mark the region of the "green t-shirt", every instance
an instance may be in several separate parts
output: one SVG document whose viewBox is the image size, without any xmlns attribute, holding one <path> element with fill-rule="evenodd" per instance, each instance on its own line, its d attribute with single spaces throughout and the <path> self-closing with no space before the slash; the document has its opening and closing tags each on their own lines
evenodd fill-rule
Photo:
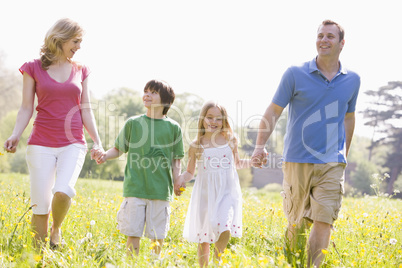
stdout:
<svg viewBox="0 0 402 268">
<path fill-rule="evenodd" d="M 181 159 L 184 155 L 182 135 L 181 129 L 178 123 L 170 118 L 160 119 L 152 119 L 145 115 L 140 115 L 128 119 L 119 134 L 115 142 L 115 146 L 120 152 L 128 153 L 123 186 L 123 197 L 135 197 L 147 199 L 154 199 L 172 201 L 173 193 L 172 162 L 175 159 Z"/>
</svg>

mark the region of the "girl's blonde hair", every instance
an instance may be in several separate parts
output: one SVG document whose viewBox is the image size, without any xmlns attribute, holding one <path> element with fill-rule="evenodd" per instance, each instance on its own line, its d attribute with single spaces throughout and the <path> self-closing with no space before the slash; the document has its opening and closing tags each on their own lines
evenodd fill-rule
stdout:
<svg viewBox="0 0 402 268">
<path fill-rule="evenodd" d="M 227 141 L 231 141 L 233 138 L 233 131 L 229 123 L 228 116 L 226 109 L 221 105 L 216 102 L 212 101 L 209 101 L 205 103 L 201 109 L 199 118 L 198 123 L 198 131 L 196 139 L 194 143 L 195 143 L 197 152 L 200 152 L 201 144 L 201 140 L 202 138 L 205 134 L 204 120 L 209 109 L 215 107 L 216 107 L 221 111 L 222 119 L 222 126 L 221 133 L 225 138 Z"/>
<path fill-rule="evenodd" d="M 45 71 L 54 62 L 58 60 L 63 54 L 62 45 L 68 41 L 78 36 L 82 36 L 84 32 L 80 25 L 76 22 L 68 18 L 64 18 L 57 21 L 48 31 L 45 37 L 44 42 L 41 48 L 40 52 L 42 67 Z"/>
</svg>

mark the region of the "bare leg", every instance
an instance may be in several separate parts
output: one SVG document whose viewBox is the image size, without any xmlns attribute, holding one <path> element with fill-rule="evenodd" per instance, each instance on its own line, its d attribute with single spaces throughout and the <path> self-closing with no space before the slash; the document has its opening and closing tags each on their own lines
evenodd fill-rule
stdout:
<svg viewBox="0 0 402 268">
<path fill-rule="evenodd" d="M 36 248 L 40 247 L 42 242 L 44 242 L 46 237 L 47 237 L 48 227 L 49 214 L 41 215 L 33 214 L 32 217 L 31 222 L 31 226 L 32 230 L 35 234 L 34 241 L 34 245 Z"/>
<path fill-rule="evenodd" d="M 139 253 L 140 237 L 136 237 L 128 236 L 127 241 L 127 256 L 132 257 L 133 255 L 133 253 L 137 256 Z"/>
<path fill-rule="evenodd" d="M 207 267 L 209 262 L 209 261 L 210 243 L 199 243 L 198 246 L 198 255 L 199 263 L 200 267 Z"/>
<path fill-rule="evenodd" d="M 61 225 L 71 205 L 71 198 L 67 195 L 61 192 L 56 192 L 53 197 L 52 204 L 52 216 L 53 220 L 51 232 L 50 236 L 53 243 L 55 244 L 59 244 L 60 242 L 61 236 L 60 231 Z"/>
<path fill-rule="evenodd" d="M 160 244 L 159 245 L 155 245 L 153 248 L 152 252 L 157 255 L 160 255 L 161 250 L 162 246 L 164 240 L 163 239 L 159 239 L 157 240 L 153 239 L 152 241 L 151 239 L 152 243 L 155 243 L 156 241 Z"/>
<path fill-rule="evenodd" d="M 218 254 L 224 253 L 223 252 L 227 246 L 228 243 L 230 238 L 230 231 L 224 231 L 220 236 L 218 240 L 215 244 L 215 259 L 219 261 L 221 258 L 222 257 Z"/>
<path fill-rule="evenodd" d="M 308 264 L 307 262 L 308 267 L 312 266 L 319 267 L 325 255 L 322 253 L 322 249 L 327 249 L 329 245 L 330 238 L 331 232 L 331 225 L 326 223 L 320 222 L 315 221 L 311 230 L 309 239 L 308 260 Z"/>
<path fill-rule="evenodd" d="M 298 245 L 301 239 L 300 235 L 304 234 L 311 226 L 311 222 L 307 220 L 303 219 L 301 224 L 300 224 L 296 226 L 292 224 L 289 223 L 285 234 L 285 239 L 287 244 L 286 247 L 293 252 L 295 252 L 301 248 L 298 248 Z M 305 248 L 301 249 L 304 250 L 304 249 Z"/>
</svg>

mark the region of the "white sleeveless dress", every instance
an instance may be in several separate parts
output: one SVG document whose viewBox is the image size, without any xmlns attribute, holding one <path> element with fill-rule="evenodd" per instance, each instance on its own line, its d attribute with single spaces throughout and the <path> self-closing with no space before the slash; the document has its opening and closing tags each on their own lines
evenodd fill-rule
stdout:
<svg viewBox="0 0 402 268">
<path fill-rule="evenodd" d="M 227 144 L 222 146 L 214 148 L 205 148 L 201 157 L 197 162 L 198 172 L 192 192 L 184 227 L 183 235 L 189 242 L 205 243 L 214 243 L 218 240 L 221 233 L 229 230 L 232 237 L 241 237 L 242 233 L 242 198 L 238 175 L 235 165 L 233 154 L 230 146 Z"/>
</svg>

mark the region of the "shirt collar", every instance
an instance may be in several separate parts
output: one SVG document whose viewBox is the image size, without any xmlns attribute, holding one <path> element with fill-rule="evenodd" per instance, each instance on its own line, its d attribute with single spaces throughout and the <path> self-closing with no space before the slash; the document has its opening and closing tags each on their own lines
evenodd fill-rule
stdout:
<svg viewBox="0 0 402 268">
<path fill-rule="evenodd" d="M 316 60 L 316 56 L 311 62 L 310 60 L 309 67 L 309 73 L 313 73 L 314 72 L 319 71 L 317 65 Z M 339 60 L 340 66 L 340 68 L 338 72 L 342 74 L 347 74 L 347 72 L 346 67 L 345 69 L 340 61 Z"/>
</svg>

